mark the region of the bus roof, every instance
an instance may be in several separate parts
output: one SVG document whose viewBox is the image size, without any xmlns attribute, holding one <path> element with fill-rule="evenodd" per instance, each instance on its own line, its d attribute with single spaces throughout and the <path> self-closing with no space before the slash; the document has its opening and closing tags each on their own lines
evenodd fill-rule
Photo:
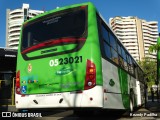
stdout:
<svg viewBox="0 0 160 120">
<path fill-rule="evenodd" d="M 80 6 L 85 5 L 93 5 L 94 7 L 93 3 L 89 2 L 85 2 L 85 3 L 74 4 L 62 7 L 58 7 L 52 10 L 47 11 L 32 18 L 31 18 L 23 23 L 24 24 L 33 20 L 41 17 L 45 15 L 47 15 L 51 13 L 63 10 L 71 8 Z"/>
</svg>

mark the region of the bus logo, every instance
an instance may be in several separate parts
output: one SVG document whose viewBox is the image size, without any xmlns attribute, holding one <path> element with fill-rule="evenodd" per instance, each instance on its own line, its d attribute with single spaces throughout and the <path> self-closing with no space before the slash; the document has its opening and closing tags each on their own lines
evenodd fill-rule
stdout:
<svg viewBox="0 0 160 120">
<path fill-rule="evenodd" d="M 27 91 L 27 86 L 22 86 L 21 91 L 24 95 Z"/>
<path fill-rule="evenodd" d="M 74 70 L 71 68 L 63 68 L 60 70 L 56 71 L 56 75 L 65 75 L 73 72 Z"/>
<path fill-rule="evenodd" d="M 32 70 L 32 66 L 29 62 L 28 68 L 28 72 L 31 72 Z"/>
<path fill-rule="evenodd" d="M 116 83 L 112 80 L 114 79 L 110 79 L 109 84 L 112 88 L 115 84 Z"/>
</svg>

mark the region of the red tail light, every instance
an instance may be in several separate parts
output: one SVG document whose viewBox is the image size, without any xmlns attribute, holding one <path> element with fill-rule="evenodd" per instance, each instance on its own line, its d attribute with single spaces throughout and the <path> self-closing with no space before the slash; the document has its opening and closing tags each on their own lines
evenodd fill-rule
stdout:
<svg viewBox="0 0 160 120">
<path fill-rule="evenodd" d="M 20 71 L 18 71 L 16 75 L 16 92 L 17 94 L 21 94 L 20 89 Z"/>
<path fill-rule="evenodd" d="M 85 85 L 84 89 L 86 90 L 92 88 L 96 85 L 96 67 L 94 63 L 89 60 L 87 60 L 86 74 Z"/>
<path fill-rule="evenodd" d="M 84 9 L 88 6 L 83 5 L 85 6 L 80 6 L 81 9 Z"/>
</svg>

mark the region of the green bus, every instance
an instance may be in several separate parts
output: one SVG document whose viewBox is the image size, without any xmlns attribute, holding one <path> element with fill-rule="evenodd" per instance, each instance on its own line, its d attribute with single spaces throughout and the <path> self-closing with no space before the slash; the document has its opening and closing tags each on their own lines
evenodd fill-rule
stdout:
<svg viewBox="0 0 160 120">
<path fill-rule="evenodd" d="M 18 109 L 47 108 L 85 108 L 118 109 L 130 109 L 132 112 L 134 107 L 141 106 L 144 102 L 144 80 L 143 71 L 119 40 L 114 33 L 106 23 L 96 8 L 92 3 L 88 2 L 88 3 L 77 4 L 64 7 L 49 11 L 39 15 L 23 23 L 21 31 L 17 60 L 16 81 L 16 89 L 15 102 L 17 110 Z"/>
</svg>

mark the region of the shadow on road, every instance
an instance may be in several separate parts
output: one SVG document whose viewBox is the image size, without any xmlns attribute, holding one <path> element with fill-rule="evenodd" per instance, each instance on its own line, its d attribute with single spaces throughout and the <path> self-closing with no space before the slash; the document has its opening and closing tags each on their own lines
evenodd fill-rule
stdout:
<svg viewBox="0 0 160 120">
<path fill-rule="evenodd" d="M 78 113 L 79 112 L 75 113 L 74 113 L 66 117 L 59 119 L 60 120 L 82 120 L 86 119 L 99 120 L 107 120 L 105 119 L 113 120 L 121 118 L 123 116 L 125 116 L 127 118 L 132 118 L 126 114 L 129 114 L 125 112 L 127 111 L 108 111 L 110 110 L 104 111 L 104 110 L 102 111 L 95 111 L 97 112 L 89 111 L 83 111 L 82 113 L 82 111 Z"/>
<path fill-rule="evenodd" d="M 154 101 L 155 102 L 149 101 L 146 106 L 146 110 L 147 109 L 152 112 L 159 112 L 160 114 L 160 102 Z"/>
</svg>

